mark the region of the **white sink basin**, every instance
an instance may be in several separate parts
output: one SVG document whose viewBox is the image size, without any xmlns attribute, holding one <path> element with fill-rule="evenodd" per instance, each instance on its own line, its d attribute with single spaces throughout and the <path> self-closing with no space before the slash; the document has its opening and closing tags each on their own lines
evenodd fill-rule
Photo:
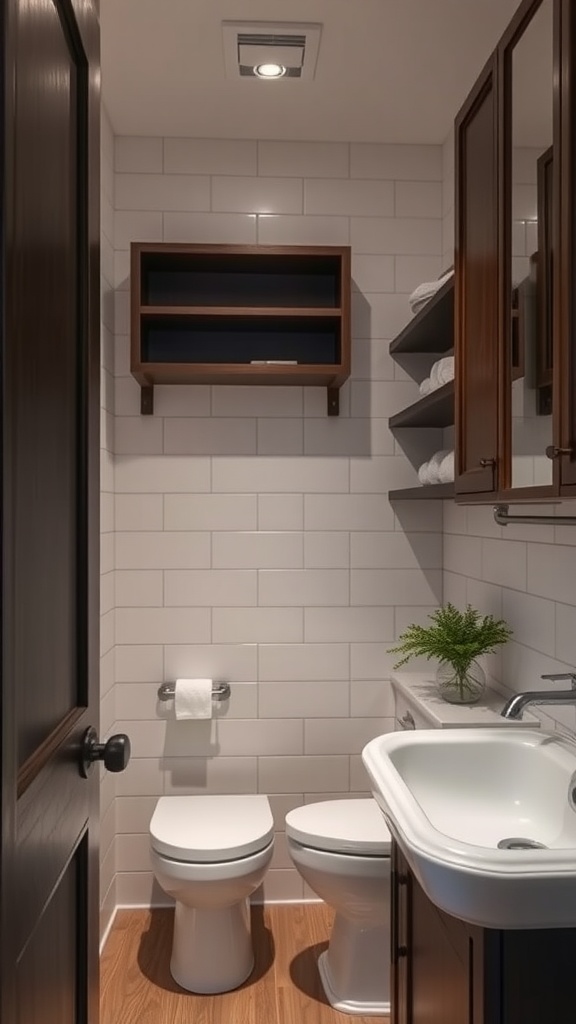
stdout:
<svg viewBox="0 0 576 1024">
<path fill-rule="evenodd" d="M 539 730 L 516 730 L 512 727 L 495 729 L 460 729 L 438 732 L 430 730 L 383 735 L 369 742 L 361 755 L 372 782 L 373 794 L 423 889 L 438 907 L 471 923 L 493 928 L 540 928 L 576 926 L 576 746 Z M 527 841 L 543 845 L 535 848 L 499 848 L 498 844 L 507 840 Z"/>
</svg>

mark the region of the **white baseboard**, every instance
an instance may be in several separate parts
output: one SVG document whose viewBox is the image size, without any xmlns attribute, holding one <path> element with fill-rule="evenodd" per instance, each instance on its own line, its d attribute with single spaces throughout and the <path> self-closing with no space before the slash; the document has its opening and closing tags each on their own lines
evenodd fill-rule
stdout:
<svg viewBox="0 0 576 1024">
<path fill-rule="evenodd" d="M 118 906 L 115 906 L 112 911 L 108 922 L 100 939 L 99 954 L 101 956 L 110 933 L 113 926 L 118 909 Z"/>
<path fill-rule="evenodd" d="M 112 928 L 118 911 L 123 910 L 170 909 L 174 906 L 174 901 L 167 901 L 163 902 L 156 901 L 153 903 L 134 903 L 130 904 L 120 903 L 115 906 L 100 941 L 100 955 L 102 955 L 103 950 Z M 255 906 L 314 904 L 318 904 L 324 902 L 320 899 L 316 898 L 299 898 L 301 899 L 279 900 L 270 900 L 254 902 Z"/>
</svg>

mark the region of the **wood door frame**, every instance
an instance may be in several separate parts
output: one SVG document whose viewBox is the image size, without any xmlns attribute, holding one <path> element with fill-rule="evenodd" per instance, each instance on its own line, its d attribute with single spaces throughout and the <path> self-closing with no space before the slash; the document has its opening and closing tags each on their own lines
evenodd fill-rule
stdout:
<svg viewBox="0 0 576 1024">
<path fill-rule="evenodd" d="M 576 202 L 574 194 L 574 176 L 576 172 L 576 127 L 574 123 L 576 108 L 576 14 L 572 0 L 556 0 L 558 9 L 556 21 L 560 52 L 559 82 L 560 96 L 558 119 L 558 130 L 560 141 L 560 158 L 555 163 L 554 187 L 561 198 L 557 206 L 556 225 L 559 272 L 555 276 L 555 299 L 560 318 L 554 355 L 553 381 L 554 393 L 560 395 L 560 410 L 557 422 L 556 443 L 561 447 L 572 448 L 572 455 L 558 458 L 560 474 L 560 492 L 562 496 L 576 497 L 576 360 L 574 332 L 576 328 L 576 299 L 573 279 L 576 268 Z"/>
<path fill-rule="evenodd" d="M 0 644 L 2 659 L 0 695 L 1 728 L 0 797 L 2 816 L 2 838 L 0 864 L 0 1022 L 10 1024 L 17 1020 L 15 976 L 10 963 L 11 942 L 10 925 L 16 914 L 14 887 L 10 883 L 14 870 L 17 794 L 25 791 L 54 751 L 54 742 L 50 737 L 38 756 L 18 769 L 16 738 L 16 701 L 11 644 L 13 624 L 11 595 L 14 563 L 11 541 L 14 526 L 12 496 L 16 466 L 12 463 L 9 427 L 13 405 L 4 375 L 10 319 L 10 297 L 7 287 L 12 269 L 11 254 L 14 250 L 13 198 L 16 187 L 15 170 L 11 158 L 16 131 L 16 99 L 14 86 L 15 38 L 19 0 L 5 0 L 0 11 L 0 44 L 5 61 L 0 80 L 0 128 L 4 142 L 5 159 L 1 162 L 2 210 L 0 218 L 0 389 L 1 419 L 0 424 L 2 536 L 0 563 L 2 574 L 2 615 L 0 619 Z M 83 642 L 86 653 L 87 678 L 83 684 L 94 714 L 98 716 L 99 676 L 99 623 L 100 357 L 100 75 L 98 0 L 52 0 L 77 51 L 84 54 L 87 69 L 84 111 L 86 161 L 78 168 L 80 184 L 85 173 L 88 185 L 79 198 L 79 206 L 85 211 L 81 234 L 87 244 L 80 296 L 81 320 L 86 329 L 87 349 L 82 371 L 83 381 L 81 443 L 87 455 L 84 485 L 87 541 L 82 570 L 87 582 L 88 626 Z M 92 882 L 88 900 L 89 938 L 86 953 L 86 978 L 89 995 L 89 1024 L 98 1022 L 98 920 L 99 914 L 98 881 L 99 859 L 98 828 L 90 830 L 88 860 Z M 57 732 L 70 731 L 81 716 L 73 712 Z M 97 790 L 94 786 L 96 809 L 97 822 Z"/>
<path fill-rule="evenodd" d="M 523 0 L 510 22 L 497 47 L 498 75 L 501 84 L 498 100 L 498 186 L 500 215 L 499 220 L 499 363 L 501 369 L 499 391 L 499 419 L 500 481 L 495 500 L 508 502 L 550 499 L 559 493 L 560 459 L 553 460 L 553 479 L 551 484 L 516 488 L 512 488 L 512 371 L 510 347 L 511 343 L 511 323 L 512 173 L 512 53 L 544 0 Z M 556 273 L 552 299 L 553 304 L 554 344 L 553 364 L 559 366 L 561 343 L 559 292 Z M 552 228 L 554 250 L 558 252 L 559 203 L 559 161 L 554 161 L 554 186 Z M 553 0 L 553 16 L 554 22 L 553 45 L 554 73 L 558 72 L 559 34 L 559 0 Z M 553 385 L 553 438 L 558 438 L 559 404 L 558 382 L 555 378 Z M 560 147 L 558 104 L 554 96 L 553 149 L 557 152 Z"/>
<path fill-rule="evenodd" d="M 456 501 L 466 502 L 477 495 L 479 500 L 489 500 L 496 489 L 499 471 L 498 464 L 471 469 L 463 460 L 468 458 L 467 447 L 465 442 L 467 434 L 467 410 L 465 406 L 464 382 L 466 375 L 465 341 L 466 289 L 464 194 L 466 163 L 464 152 L 465 130 L 478 108 L 491 92 L 494 111 L 498 110 L 498 92 L 499 80 L 495 51 L 486 63 L 455 120 L 455 221 L 456 225 L 455 278 L 455 344 L 456 366 L 455 435 L 457 462 L 455 469 Z M 498 179 L 497 163 L 493 169 L 496 188 Z M 494 142 L 496 162 L 498 150 L 498 139 L 496 135 Z M 495 114 L 494 121 L 497 132 L 497 118 Z M 494 214 L 498 224 L 498 209 Z"/>
</svg>

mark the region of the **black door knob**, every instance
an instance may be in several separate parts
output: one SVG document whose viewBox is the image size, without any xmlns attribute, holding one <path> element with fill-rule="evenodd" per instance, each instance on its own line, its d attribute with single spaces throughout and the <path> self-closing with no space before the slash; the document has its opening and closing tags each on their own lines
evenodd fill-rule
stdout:
<svg viewBox="0 0 576 1024">
<path fill-rule="evenodd" d="M 131 750 L 129 737 L 124 734 L 116 734 L 109 738 L 107 742 L 103 744 L 99 743 L 96 730 L 91 726 L 82 737 L 80 756 L 80 774 L 86 779 L 95 761 L 102 760 L 107 770 L 116 773 L 125 770 L 129 762 Z"/>
</svg>

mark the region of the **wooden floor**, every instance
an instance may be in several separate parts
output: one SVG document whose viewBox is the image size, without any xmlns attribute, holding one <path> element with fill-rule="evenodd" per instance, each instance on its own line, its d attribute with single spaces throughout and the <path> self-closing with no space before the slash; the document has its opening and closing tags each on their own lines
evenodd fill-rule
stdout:
<svg viewBox="0 0 576 1024">
<path fill-rule="evenodd" d="M 256 961 L 254 972 L 245 984 L 235 991 L 214 996 L 200 996 L 185 992 L 172 979 L 169 970 L 173 912 L 169 910 L 122 910 L 118 912 L 102 956 L 101 967 L 101 1024 L 379 1024 L 388 1023 L 388 1017 L 353 1016 L 336 1012 L 328 1004 L 319 980 L 316 964 L 317 957 L 326 948 L 332 920 L 332 912 L 323 904 L 293 904 L 252 907 L 252 923 Z"/>
</svg>

